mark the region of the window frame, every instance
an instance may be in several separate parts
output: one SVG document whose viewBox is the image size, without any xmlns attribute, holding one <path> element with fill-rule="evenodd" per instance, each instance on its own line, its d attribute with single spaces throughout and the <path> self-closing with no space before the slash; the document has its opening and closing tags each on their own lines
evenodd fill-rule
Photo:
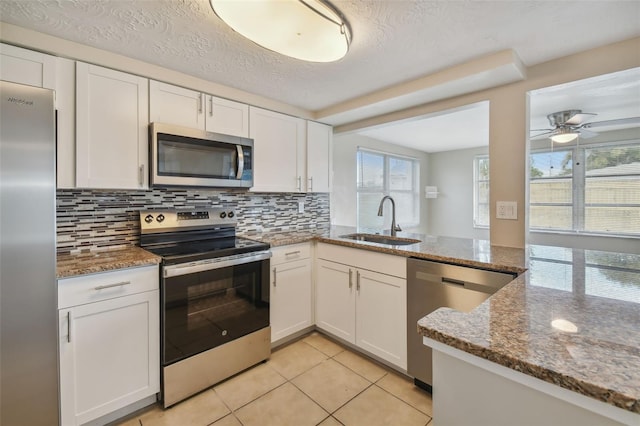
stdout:
<svg viewBox="0 0 640 426">
<path fill-rule="evenodd" d="M 563 146 L 555 149 L 547 148 L 531 149 L 529 155 L 537 153 L 546 153 L 558 151 L 571 151 L 573 162 L 571 179 L 572 185 L 572 229 L 538 228 L 532 228 L 529 223 L 528 231 L 533 233 L 574 235 L 608 237 L 617 238 L 640 238 L 640 233 L 593 231 L 586 230 L 586 208 L 594 203 L 586 203 L 586 189 L 587 177 L 586 167 L 575 167 L 576 163 L 586 166 L 586 154 L 588 149 L 611 148 L 630 146 L 640 146 L 640 140 L 636 139 L 625 140 L 602 142 L 581 145 Z M 530 194 L 532 177 L 529 174 L 527 185 Z M 529 199 L 527 207 L 529 216 L 531 218 L 531 202 Z M 611 175 L 614 176 L 637 176 L 640 180 L 640 174 L 637 175 Z M 638 207 L 634 203 L 633 207 Z"/>
<path fill-rule="evenodd" d="M 391 193 L 398 193 L 411 194 L 414 200 L 415 206 L 415 213 L 414 218 L 418 221 L 414 223 L 409 223 L 403 222 L 398 224 L 404 228 L 415 228 L 420 226 L 420 162 L 418 158 L 399 154 L 385 152 L 364 147 L 358 146 L 356 152 L 356 175 L 358 172 L 361 152 L 369 153 L 383 157 L 383 181 L 382 188 L 369 189 L 358 184 L 358 176 L 356 176 L 356 199 L 360 193 L 381 193 L 385 196 L 391 195 Z M 412 188 L 409 190 L 390 189 L 390 158 L 413 162 L 412 171 Z M 356 224 L 360 230 L 360 205 L 356 200 Z M 398 205 L 398 199 L 393 199 L 396 203 L 396 208 L 402 208 Z M 396 211 L 396 220 L 398 219 Z M 385 216 L 385 223 L 387 219 Z"/>
</svg>

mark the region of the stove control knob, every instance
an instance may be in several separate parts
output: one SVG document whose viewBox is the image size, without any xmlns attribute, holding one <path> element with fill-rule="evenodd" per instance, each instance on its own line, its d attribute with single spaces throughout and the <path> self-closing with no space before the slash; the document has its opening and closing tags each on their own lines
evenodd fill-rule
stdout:
<svg viewBox="0 0 640 426">
<path fill-rule="evenodd" d="M 235 214 L 233 213 L 235 212 L 231 211 L 228 213 L 228 217 L 231 218 L 233 218 Z"/>
<path fill-rule="evenodd" d="M 150 214 L 148 214 L 144 219 L 146 223 L 151 223 L 153 220 L 154 219 L 152 215 Z"/>
<path fill-rule="evenodd" d="M 220 218 L 222 219 L 226 218 L 227 215 L 226 212 L 221 212 L 220 214 Z"/>
<path fill-rule="evenodd" d="M 165 218 L 163 214 L 159 214 L 156 218 L 157 221 L 159 222 L 163 222 Z"/>
</svg>

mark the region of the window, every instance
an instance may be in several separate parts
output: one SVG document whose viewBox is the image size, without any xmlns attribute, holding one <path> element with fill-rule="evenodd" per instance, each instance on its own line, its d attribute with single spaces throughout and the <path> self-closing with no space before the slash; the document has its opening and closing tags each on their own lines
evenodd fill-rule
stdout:
<svg viewBox="0 0 640 426">
<path fill-rule="evenodd" d="M 552 231 L 612 235 L 640 235 L 640 146 L 637 141 L 631 143 L 618 142 L 550 151 L 533 151 L 530 156 L 530 212 L 529 221 L 531 230 Z"/>
<path fill-rule="evenodd" d="M 490 212 L 489 187 L 489 155 L 482 155 L 474 157 L 474 214 L 473 218 L 474 222 L 474 227 L 483 228 L 489 228 Z"/>
<path fill-rule="evenodd" d="M 394 199 L 396 206 L 396 222 L 401 225 L 403 229 L 418 226 L 420 222 L 419 203 L 419 165 L 417 160 L 413 158 L 396 156 L 359 148 L 357 155 L 357 224 L 359 228 L 385 229 L 390 227 L 391 221 L 391 211 L 389 202 L 385 202 L 384 213 L 383 217 L 377 216 L 378 207 L 381 200 L 387 194 Z"/>
</svg>

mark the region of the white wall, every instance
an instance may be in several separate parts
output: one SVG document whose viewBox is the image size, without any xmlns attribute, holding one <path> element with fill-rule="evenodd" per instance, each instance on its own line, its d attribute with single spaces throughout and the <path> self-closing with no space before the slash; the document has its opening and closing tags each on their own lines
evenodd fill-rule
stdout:
<svg viewBox="0 0 640 426">
<path fill-rule="evenodd" d="M 473 173 L 474 169 L 473 164 L 475 156 L 489 153 L 488 147 L 476 148 L 442 152 L 429 154 L 428 179 L 428 185 L 438 187 L 439 195 L 434 199 L 427 199 L 428 233 L 432 235 L 466 238 L 489 239 L 489 229 L 473 228 Z"/>
<path fill-rule="evenodd" d="M 419 228 L 407 229 L 403 227 L 403 231 L 427 233 L 426 213 L 427 205 L 422 193 L 427 179 L 428 155 L 423 152 L 390 144 L 371 138 L 355 134 L 334 135 L 333 144 L 333 189 L 330 200 L 331 208 L 331 220 L 334 225 L 357 226 L 357 195 L 356 191 L 357 179 L 357 160 L 356 156 L 358 147 L 367 148 L 383 152 L 413 157 L 418 159 L 420 164 L 420 175 L 421 199 L 420 208 L 421 222 Z"/>
</svg>

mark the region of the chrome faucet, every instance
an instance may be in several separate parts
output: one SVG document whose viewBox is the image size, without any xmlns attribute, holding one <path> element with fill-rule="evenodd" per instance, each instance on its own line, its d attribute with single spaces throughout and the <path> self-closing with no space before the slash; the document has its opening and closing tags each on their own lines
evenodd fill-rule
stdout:
<svg viewBox="0 0 640 426">
<path fill-rule="evenodd" d="M 396 218 L 395 203 L 392 197 L 388 196 L 384 196 L 381 200 L 378 211 L 377 216 L 383 216 L 383 205 L 385 200 L 390 200 L 392 205 L 392 220 L 390 234 L 392 236 L 396 236 L 397 231 L 402 231 L 399 225 L 396 224 Z"/>
</svg>

